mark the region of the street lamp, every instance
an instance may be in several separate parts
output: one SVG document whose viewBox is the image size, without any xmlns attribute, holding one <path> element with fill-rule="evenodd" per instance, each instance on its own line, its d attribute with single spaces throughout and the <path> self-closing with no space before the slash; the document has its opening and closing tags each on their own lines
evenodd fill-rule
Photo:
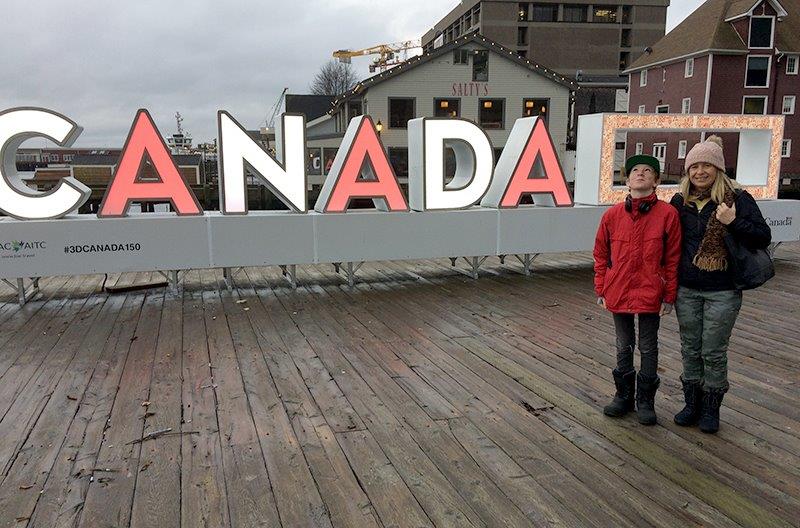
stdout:
<svg viewBox="0 0 800 528">
<path fill-rule="evenodd" d="M 383 125 L 379 119 L 375 126 L 378 134 L 380 136 L 383 129 Z"/>
</svg>

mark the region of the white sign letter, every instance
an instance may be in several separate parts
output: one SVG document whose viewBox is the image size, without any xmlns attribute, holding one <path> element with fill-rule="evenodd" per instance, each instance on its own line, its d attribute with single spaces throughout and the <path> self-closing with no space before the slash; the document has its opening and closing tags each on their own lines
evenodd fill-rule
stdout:
<svg viewBox="0 0 800 528">
<path fill-rule="evenodd" d="M 24 220 L 59 218 L 77 209 L 89 199 L 91 192 L 89 188 L 71 177 L 63 178 L 54 189 L 46 192 L 34 191 L 25 184 L 16 169 L 16 154 L 19 147 L 25 140 L 36 137 L 45 137 L 64 147 L 70 147 L 81 132 L 81 128 L 64 116 L 49 110 L 37 108 L 15 108 L 0 113 L 0 180 L 0 211 L 12 217 Z"/>
</svg>

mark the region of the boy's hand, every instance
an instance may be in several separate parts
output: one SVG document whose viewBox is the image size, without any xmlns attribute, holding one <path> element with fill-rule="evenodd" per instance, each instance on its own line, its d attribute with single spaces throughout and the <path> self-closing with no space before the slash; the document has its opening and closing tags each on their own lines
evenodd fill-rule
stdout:
<svg viewBox="0 0 800 528">
<path fill-rule="evenodd" d="M 662 303 L 661 308 L 659 314 L 661 316 L 667 315 L 671 313 L 673 309 L 673 304 L 669 303 Z"/>
<path fill-rule="evenodd" d="M 728 225 L 735 220 L 736 216 L 736 211 L 735 204 L 733 204 L 729 207 L 724 203 L 722 203 L 717 206 L 716 211 L 716 217 L 723 225 Z"/>
<path fill-rule="evenodd" d="M 601 306 L 604 308 L 602 309 L 607 309 L 606 303 L 604 297 L 598 297 L 596 303 Z"/>
</svg>

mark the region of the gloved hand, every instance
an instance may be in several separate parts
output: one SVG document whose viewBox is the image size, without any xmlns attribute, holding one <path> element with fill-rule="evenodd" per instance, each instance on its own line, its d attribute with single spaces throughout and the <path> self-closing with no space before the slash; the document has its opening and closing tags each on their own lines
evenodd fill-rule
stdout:
<svg viewBox="0 0 800 528">
<path fill-rule="evenodd" d="M 601 306 L 605 309 L 607 309 L 606 303 L 604 297 L 598 297 L 596 303 Z"/>
<path fill-rule="evenodd" d="M 669 303 L 662 303 L 659 315 L 662 316 L 667 315 L 671 313 L 673 309 L 673 304 Z"/>
</svg>

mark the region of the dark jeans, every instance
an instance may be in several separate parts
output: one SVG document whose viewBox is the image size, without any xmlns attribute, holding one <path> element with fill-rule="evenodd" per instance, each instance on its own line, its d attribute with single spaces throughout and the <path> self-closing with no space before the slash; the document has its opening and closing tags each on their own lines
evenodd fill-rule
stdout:
<svg viewBox="0 0 800 528">
<path fill-rule="evenodd" d="M 643 313 L 638 315 L 639 327 L 639 337 L 638 344 L 641 357 L 640 373 L 644 376 L 653 377 L 657 376 L 658 356 L 658 331 L 660 323 L 660 316 L 656 314 Z M 634 314 L 613 313 L 616 335 L 617 357 L 617 369 L 622 373 L 634 370 L 633 354 L 636 342 L 634 323 Z"/>
</svg>

